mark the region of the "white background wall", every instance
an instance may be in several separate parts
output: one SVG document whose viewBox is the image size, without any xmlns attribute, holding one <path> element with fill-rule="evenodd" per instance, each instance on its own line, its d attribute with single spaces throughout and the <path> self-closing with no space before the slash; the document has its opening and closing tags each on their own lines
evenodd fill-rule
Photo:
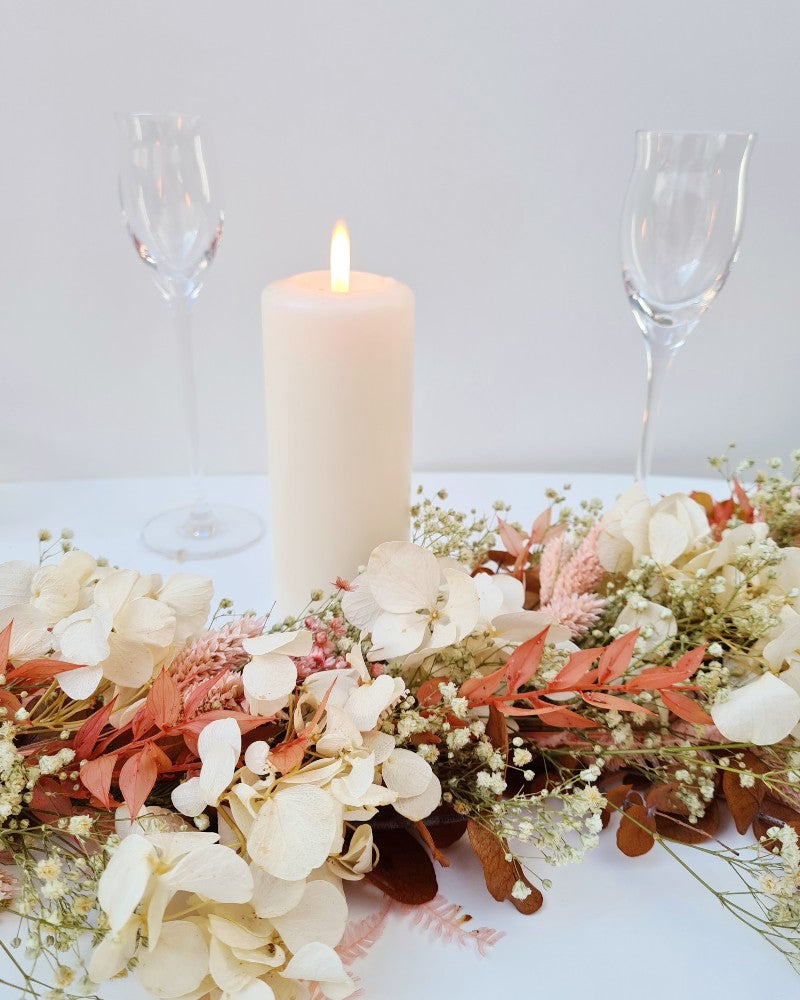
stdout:
<svg viewBox="0 0 800 1000">
<path fill-rule="evenodd" d="M 1 1 L 0 6 L 0 476 L 7 479 L 184 472 L 186 461 L 173 348 L 163 304 L 124 234 L 116 197 L 115 110 L 185 110 L 205 114 L 225 184 L 225 239 L 197 305 L 197 333 L 205 458 L 211 472 L 264 470 L 259 291 L 272 278 L 325 265 L 330 227 L 342 215 L 351 227 L 354 266 L 405 279 L 418 294 L 415 463 L 422 468 L 630 469 L 643 391 L 643 350 L 622 291 L 618 260 L 618 216 L 633 159 L 635 128 L 756 130 L 760 135 L 752 162 L 743 253 L 727 287 L 678 359 L 662 416 L 657 471 L 703 471 L 705 459 L 732 439 L 759 458 L 800 445 L 800 324 L 796 307 L 800 268 L 800 6 L 792 0 L 670 0 L 666 3 L 437 0 L 290 0 Z"/>
</svg>

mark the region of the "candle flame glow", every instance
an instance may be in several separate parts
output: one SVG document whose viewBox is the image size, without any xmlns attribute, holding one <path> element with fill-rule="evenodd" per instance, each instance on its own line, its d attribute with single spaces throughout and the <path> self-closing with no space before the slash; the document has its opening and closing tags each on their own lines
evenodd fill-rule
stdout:
<svg viewBox="0 0 800 1000">
<path fill-rule="evenodd" d="M 340 220 L 334 228 L 331 240 L 330 265 L 330 272 L 331 290 L 337 292 L 348 292 L 350 283 L 350 243 L 348 231 L 344 222 Z"/>
</svg>

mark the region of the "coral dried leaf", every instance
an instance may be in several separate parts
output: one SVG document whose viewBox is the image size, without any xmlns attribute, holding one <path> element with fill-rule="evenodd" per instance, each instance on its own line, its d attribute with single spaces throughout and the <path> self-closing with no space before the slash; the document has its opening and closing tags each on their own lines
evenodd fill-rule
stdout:
<svg viewBox="0 0 800 1000">
<path fill-rule="evenodd" d="M 118 780 L 119 788 L 132 820 L 135 819 L 155 784 L 158 774 L 157 757 L 148 743 L 140 752 L 128 758 L 122 766 Z"/>
<path fill-rule="evenodd" d="M 467 831 L 471 845 L 483 868 L 484 876 L 487 888 L 494 899 L 501 902 L 509 898 L 517 878 L 513 864 L 507 858 L 507 846 L 493 832 L 474 820 L 468 820 Z"/>
<path fill-rule="evenodd" d="M 586 703 L 595 707 L 610 711 L 627 712 L 634 712 L 653 717 L 654 713 L 644 707 L 617 696 L 599 692 L 582 692 L 581 696 Z"/>
<path fill-rule="evenodd" d="M 73 746 L 76 760 L 88 760 L 94 752 L 103 730 L 107 724 L 115 708 L 116 700 L 116 695 L 111 701 L 86 719 L 76 733 Z"/>
<path fill-rule="evenodd" d="M 528 538 L 521 531 L 502 519 L 498 517 L 498 533 L 508 553 L 516 559 L 523 551 Z"/>
<path fill-rule="evenodd" d="M 374 843 L 379 853 L 379 863 L 364 877 L 390 897 L 408 905 L 420 905 L 431 900 L 437 895 L 438 887 L 434 868 L 429 856 L 420 843 L 406 829 L 373 829 Z"/>
<path fill-rule="evenodd" d="M 692 845 L 702 843 L 713 837 L 717 831 L 720 819 L 720 811 L 716 798 L 707 805 L 705 814 L 694 824 L 689 823 L 683 816 L 667 813 L 656 813 L 655 819 L 658 834 L 664 838 Z"/>
<path fill-rule="evenodd" d="M 713 720 L 695 700 L 679 692 L 673 690 L 663 689 L 658 692 L 661 699 L 666 708 L 679 718 L 687 722 L 697 725 L 713 725 Z"/>
<path fill-rule="evenodd" d="M 636 857 L 647 853 L 654 845 L 654 837 L 657 832 L 655 815 L 643 804 L 635 803 L 626 808 L 619 825 L 616 839 L 619 849 L 629 857 Z"/>
<path fill-rule="evenodd" d="M 548 685 L 547 690 L 560 691 L 587 685 L 593 682 L 595 676 L 594 671 L 588 669 L 597 658 L 601 651 L 600 647 L 575 651 L 577 652 L 572 653 L 565 665 Z"/>
<path fill-rule="evenodd" d="M 117 759 L 117 754 L 111 754 L 87 762 L 80 769 L 80 781 L 94 797 L 107 809 L 111 808 L 112 800 L 110 793 L 111 782 Z"/>
<path fill-rule="evenodd" d="M 177 721 L 180 713 L 181 703 L 180 693 L 176 681 L 168 671 L 162 670 L 156 678 L 147 696 L 146 704 L 156 726 L 163 730 L 172 727 Z"/>
<path fill-rule="evenodd" d="M 540 664 L 549 626 L 529 640 L 521 644 L 508 659 L 505 670 L 507 686 L 509 693 L 515 693 L 535 676 Z"/>
<path fill-rule="evenodd" d="M 629 691 L 659 690 L 688 680 L 694 675 L 701 664 L 706 651 L 706 646 L 701 646 L 684 654 L 674 665 L 669 667 L 659 666 L 644 669 L 625 683 L 625 688 Z"/>
<path fill-rule="evenodd" d="M 0 672 L 4 672 L 5 667 L 8 661 L 8 657 L 10 645 L 11 632 L 13 625 L 13 621 L 10 621 L 0 633 Z"/>
<path fill-rule="evenodd" d="M 485 704 L 487 699 L 493 695 L 504 679 L 506 670 L 505 664 L 486 676 L 469 679 L 461 684 L 459 695 L 468 698 L 471 704 L 476 705 Z"/>
<path fill-rule="evenodd" d="M 83 665 L 43 658 L 30 660 L 7 672 L 7 684 L 23 682 L 27 684 L 32 682 L 49 681 L 58 675 L 62 673 L 80 668 Z"/>
<path fill-rule="evenodd" d="M 639 634 L 639 629 L 633 629 L 607 646 L 602 652 L 598 664 L 598 681 L 602 684 L 606 684 L 622 676 L 628 668 L 633 656 L 634 646 Z"/>
</svg>

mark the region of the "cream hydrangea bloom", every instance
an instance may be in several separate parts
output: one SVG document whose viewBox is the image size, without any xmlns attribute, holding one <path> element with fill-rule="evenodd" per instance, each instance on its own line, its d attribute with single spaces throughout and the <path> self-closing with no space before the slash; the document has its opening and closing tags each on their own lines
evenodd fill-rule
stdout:
<svg viewBox="0 0 800 1000">
<path fill-rule="evenodd" d="M 682 556 L 693 552 L 709 534 L 708 522 L 703 507 L 683 493 L 672 494 L 652 505 L 639 484 L 634 484 L 617 501 L 603 518 L 603 528 L 598 538 L 597 555 L 605 570 L 615 573 L 627 573 L 642 556 L 648 556 L 661 566 L 671 565 Z"/>
<path fill-rule="evenodd" d="M 800 721 L 800 695 L 790 684 L 767 672 L 757 679 L 731 692 L 725 701 L 719 703 L 712 708 L 711 713 L 715 725 L 725 739 L 736 742 L 750 743 L 760 746 L 778 743 L 791 733 Z"/>
</svg>

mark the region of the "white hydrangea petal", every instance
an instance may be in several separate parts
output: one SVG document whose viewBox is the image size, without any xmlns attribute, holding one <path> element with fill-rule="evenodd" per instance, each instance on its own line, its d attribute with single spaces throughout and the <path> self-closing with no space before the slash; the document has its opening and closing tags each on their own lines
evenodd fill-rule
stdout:
<svg viewBox="0 0 800 1000">
<path fill-rule="evenodd" d="M 114 624 L 115 630 L 128 639 L 158 649 L 165 649 L 174 640 L 176 621 L 175 614 L 169 606 L 151 598 L 146 597 L 129 602 L 115 617 Z"/>
<path fill-rule="evenodd" d="M 68 662 L 93 666 L 106 660 L 110 653 L 109 637 L 113 622 L 109 609 L 93 606 L 74 613 L 57 624 L 53 630 L 53 634 L 58 640 L 62 659 Z"/>
<path fill-rule="evenodd" d="M 437 601 L 441 577 L 441 569 L 434 555 L 428 550 L 409 542 L 390 541 L 377 546 L 370 556 L 367 567 L 367 576 L 374 599 L 383 610 L 395 614 L 403 614 L 433 607 Z"/>
<path fill-rule="evenodd" d="M 339 830 L 338 810 L 331 796 L 312 783 L 281 788 L 265 802 L 252 827 L 247 842 L 249 854 L 255 863 L 276 877 L 294 880 L 305 878 L 326 861 Z"/>
<path fill-rule="evenodd" d="M 351 765 L 349 772 L 345 776 L 336 778 L 331 783 L 331 791 L 341 803 L 348 805 L 359 805 L 363 797 L 373 784 L 375 773 L 375 759 L 371 753 L 363 757 L 359 757 L 352 755 L 348 758 Z"/>
<path fill-rule="evenodd" d="M 204 622 L 210 610 L 210 604 L 213 597 L 213 584 L 209 578 L 197 574 L 181 573 L 171 574 L 158 592 L 158 600 L 168 605 L 178 617 L 195 619 L 201 617 Z"/>
<path fill-rule="evenodd" d="M 204 727 L 198 738 L 198 750 L 202 763 L 200 775 L 200 786 L 209 804 L 216 804 L 220 796 L 231 782 L 241 751 L 241 733 L 238 724 L 233 718 L 216 719 Z"/>
<path fill-rule="evenodd" d="M 252 742 L 247 748 L 244 757 L 246 767 L 255 774 L 263 776 L 271 771 L 272 767 L 268 762 L 268 758 L 270 747 L 266 741 L 260 740 Z"/>
<path fill-rule="evenodd" d="M 148 647 L 113 630 L 108 638 L 109 654 L 102 664 L 104 677 L 121 687 L 138 688 L 150 681 L 153 675 L 155 663 L 153 655 Z"/>
<path fill-rule="evenodd" d="M 240 990 L 232 1000 L 276 1000 L 276 995 L 271 987 L 262 979 L 256 979 Z"/>
<path fill-rule="evenodd" d="M 791 733 L 800 720 L 800 696 L 792 687 L 770 673 L 766 673 L 755 681 L 733 691 L 726 701 L 713 707 L 711 713 L 715 725 L 725 739 L 735 742 L 752 743 L 759 746 L 769 745 L 779 742 Z"/>
<path fill-rule="evenodd" d="M 363 732 L 363 743 L 365 750 L 373 754 L 377 766 L 383 764 L 395 748 L 395 740 L 393 736 L 379 731 Z"/>
<path fill-rule="evenodd" d="M 178 860 L 161 878 L 175 891 L 193 892 L 204 898 L 224 903 L 244 903 L 249 901 L 253 892 L 253 880 L 247 863 L 233 850 L 220 844 L 209 844 L 196 847 Z"/>
<path fill-rule="evenodd" d="M 253 862 L 251 866 L 251 873 L 253 877 L 254 887 L 251 904 L 256 915 L 261 918 L 271 918 L 281 916 L 296 907 L 303 895 L 306 883 L 305 879 L 291 880 L 283 879 L 272 875 Z"/>
<path fill-rule="evenodd" d="M 15 605 L 26 605 L 30 599 L 32 582 L 38 568 L 35 564 L 17 560 L 0 563 L 0 611 Z"/>
<path fill-rule="evenodd" d="M 319 942 L 313 942 L 302 947 L 294 955 L 281 974 L 286 978 L 318 982 L 323 993 L 329 1000 L 345 1000 L 353 990 L 353 982 L 347 974 L 339 957 L 333 949 Z"/>
<path fill-rule="evenodd" d="M 309 654 L 313 646 L 313 636 L 307 628 L 294 631 L 268 633 L 260 636 L 245 638 L 242 643 L 246 652 L 252 656 L 265 656 L 280 651 L 281 655 L 288 656 L 304 656 Z"/>
<path fill-rule="evenodd" d="M 344 707 L 345 712 L 349 715 L 356 727 L 362 732 L 373 730 L 377 724 L 378 719 L 382 712 L 388 708 L 396 698 L 396 691 L 395 678 L 386 674 L 381 674 L 371 682 L 360 685 L 352 691 Z"/>
<path fill-rule="evenodd" d="M 354 669 L 349 668 L 320 671 L 306 678 L 303 684 L 303 690 L 312 696 L 317 706 L 328 694 L 327 706 L 343 707 L 352 691 L 357 685 L 357 680 Z"/>
<path fill-rule="evenodd" d="M 245 692 L 249 700 L 254 700 L 272 705 L 277 704 L 272 714 L 287 704 L 289 696 L 297 683 L 297 669 L 291 658 L 286 655 L 274 653 L 253 658 L 243 669 L 242 676 Z"/>
<path fill-rule="evenodd" d="M 664 566 L 672 564 L 687 548 L 689 541 L 689 537 L 686 529 L 677 518 L 665 513 L 655 513 L 650 519 L 648 527 L 648 533 L 649 553 L 658 564 Z"/>
<path fill-rule="evenodd" d="M 447 598 L 443 614 L 447 616 L 456 627 L 458 640 L 465 638 L 474 628 L 478 621 L 480 610 L 480 601 L 474 580 L 470 575 L 457 570 L 447 568 L 443 573 L 447 586 Z"/>
<path fill-rule="evenodd" d="M 332 756 L 337 754 L 341 751 L 347 751 L 363 746 L 362 734 L 352 721 L 348 713 L 342 709 L 333 706 L 329 703 L 326 710 L 326 724 L 325 731 L 316 743 L 316 749 L 319 754 L 326 756 Z"/>
<path fill-rule="evenodd" d="M 762 655 L 771 668 L 778 670 L 786 663 L 791 662 L 800 652 L 800 621 L 784 629 L 776 637 L 765 645 Z"/>
<path fill-rule="evenodd" d="M 398 798 L 393 804 L 394 809 L 401 815 L 413 822 L 421 821 L 428 817 L 441 804 L 441 787 L 439 779 L 433 773 L 431 782 L 424 792 L 419 795 L 407 798 Z"/>
<path fill-rule="evenodd" d="M 98 885 L 98 903 L 108 917 L 110 929 L 114 932 L 120 931 L 130 918 L 144 895 L 153 870 L 153 863 L 157 855 L 155 847 L 149 840 L 138 834 L 131 834 L 122 840 L 111 856 L 100 878 Z"/>
<path fill-rule="evenodd" d="M 95 948 L 90 959 L 87 970 L 90 979 L 95 983 L 99 984 L 104 983 L 118 975 L 124 970 L 135 952 L 138 932 L 138 922 L 130 921 L 118 932 L 108 932 Z"/>
<path fill-rule="evenodd" d="M 316 941 L 334 948 L 339 942 L 344 932 L 348 914 L 347 904 L 342 892 L 326 881 L 316 880 L 307 883 L 302 898 L 294 909 L 282 915 L 275 916 L 272 922 L 291 953 L 296 953 L 305 945 Z"/>
<path fill-rule="evenodd" d="M 321 787 L 326 785 L 344 768 L 345 764 L 341 758 L 321 758 L 307 763 L 299 770 L 284 776 L 281 780 L 284 785 L 313 783 Z"/>
<path fill-rule="evenodd" d="M 75 611 L 78 604 L 80 590 L 79 581 L 60 564 L 44 565 L 36 572 L 31 583 L 31 594 L 30 603 L 41 610 L 47 616 L 48 624 L 52 626 Z"/>
<path fill-rule="evenodd" d="M 87 699 L 96 691 L 103 677 L 102 667 L 98 665 L 83 667 L 61 673 L 57 676 L 56 681 L 61 690 L 72 700 L 78 701 Z"/>
<path fill-rule="evenodd" d="M 353 582 L 351 591 L 345 592 L 342 597 L 342 612 L 349 623 L 360 629 L 371 630 L 375 620 L 381 611 L 370 588 L 367 575 L 363 574 Z"/>
<path fill-rule="evenodd" d="M 132 591 L 141 574 L 133 570 L 121 569 L 113 569 L 96 584 L 94 591 L 95 603 L 107 609 L 111 612 L 112 617 L 116 617 L 131 597 Z"/>
<path fill-rule="evenodd" d="M 396 748 L 391 753 L 382 768 L 383 781 L 387 787 L 397 792 L 400 797 L 412 797 L 423 793 L 429 785 L 433 772 L 429 763 L 419 754 L 403 748 Z"/>
<path fill-rule="evenodd" d="M 381 613 L 375 622 L 372 633 L 373 650 L 370 651 L 369 658 L 392 659 L 411 653 L 418 649 L 424 640 L 428 627 L 428 618 L 414 611 L 406 613 Z"/>
<path fill-rule="evenodd" d="M 151 952 L 144 950 L 140 952 L 136 972 L 140 983 L 151 996 L 166 1000 L 182 997 L 198 989 L 209 972 L 209 946 L 206 938 L 198 926 L 187 920 L 174 920 L 166 923 L 163 927 L 157 947 Z"/>
<path fill-rule="evenodd" d="M 209 803 L 201 787 L 199 777 L 192 777 L 177 786 L 171 793 L 171 801 L 176 810 L 184 816 L 195 817 L 201 814 Z"/>
</svg>

